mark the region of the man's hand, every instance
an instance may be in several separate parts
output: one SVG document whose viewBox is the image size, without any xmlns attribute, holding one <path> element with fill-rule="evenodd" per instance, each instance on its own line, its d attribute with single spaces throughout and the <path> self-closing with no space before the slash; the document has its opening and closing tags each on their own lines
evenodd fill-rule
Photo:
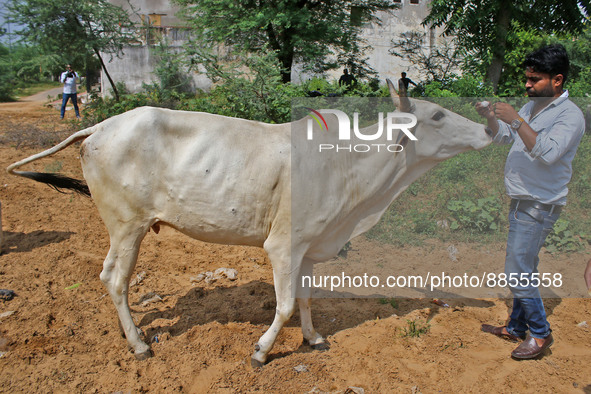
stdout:
<svg viewBox="0 0 591 394">
<path fill-rule="evenodd" d="M 487 119 L 488 120 L 496 120 L 496 116 L 494 111 L 490 103 L 486 101 L 482 101 L 484 102 L 477 102 L 475 106 L 476 109 L 479 115 Z"/>
<path fill-rule="evenodd" d="M 500 102 L 495 105 L 495 113 L 497 118 L 506 123 L 509 124 L 514 120 L 520 117 L 515 109 L 510 105 L 506 103 L 500 103 Z"/>
<path fill-rule="evenodd" d="M 584 273 L 584 277 L 589 294 L 591 297 L 591 260 L 589 260 L 587 264 L 587 266 Z"/>
</svg>

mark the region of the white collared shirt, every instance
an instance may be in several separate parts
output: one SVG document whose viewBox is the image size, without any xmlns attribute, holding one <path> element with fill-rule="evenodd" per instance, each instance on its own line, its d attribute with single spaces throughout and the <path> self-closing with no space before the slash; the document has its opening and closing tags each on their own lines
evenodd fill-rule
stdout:
<svg viewBox="0 0 591 394">
<path fill-rule="evenodd" d="M 554 100 L 537 114 L 531 117 L 535 101 L 530 101 L 520 109 L 519 114 L 532 129 L 538 133 L 534 147 L 529 152 L 517 132 L 506 123 L 499 121 L 499 130 L 493 141 L 500 144 L 507 144 L 513 142 L 505 164 L 505 185 L 507 193 L 511 198 L 533 200 L 548 204 L 566 205 L 567 187 L 572 175 L 572 161 L 585 130 L 585 123 L 583 113 L 569 98 L 566 90 L 562 95 Z"/>
</svg>

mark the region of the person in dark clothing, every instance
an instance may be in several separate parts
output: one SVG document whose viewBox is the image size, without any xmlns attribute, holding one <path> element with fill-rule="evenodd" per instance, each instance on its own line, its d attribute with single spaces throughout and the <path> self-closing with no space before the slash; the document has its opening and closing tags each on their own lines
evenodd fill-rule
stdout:
<svg viewBox="0 0 591 394">
<path fill-rule="evenodd" d="M 349 88 L 357 82 L 355 77 L 353 75 L 349 74 L 348 69 L 345 68 L 343 71 L 343 75 L 340 77 L 339 82 L 339 86 L 341 86 L 346 85 L 348 89 Z"/>
<path fill-rule="evenodd" d="M 402 96 L 407 96 L 408 88 L 410 83 L 411 84 L 417 87 L 417 84 L 409 78 L 406 77 L 406 72 L 401 72 L 401 77 L 398 82 L 399 90 L 399 95 Z"/>
</svg>

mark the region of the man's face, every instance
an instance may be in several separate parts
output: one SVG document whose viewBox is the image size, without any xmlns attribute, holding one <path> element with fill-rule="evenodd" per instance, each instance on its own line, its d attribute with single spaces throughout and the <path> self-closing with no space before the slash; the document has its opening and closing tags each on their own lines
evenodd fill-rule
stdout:
<svg viewBox="0 0 591 394">
<path fill-rule="evenodd" d="M 550 74 L 537 72 L 535 72 L 532 68 L 527 68 L 525 73 L 526 77 L 526 82 L 525 86 L 527 94 L 530 98 L 539 97 L 553 97 L 562 94 L 562 84 L 563 78 L 562 73 L 551 77 Z"/>
</svg>

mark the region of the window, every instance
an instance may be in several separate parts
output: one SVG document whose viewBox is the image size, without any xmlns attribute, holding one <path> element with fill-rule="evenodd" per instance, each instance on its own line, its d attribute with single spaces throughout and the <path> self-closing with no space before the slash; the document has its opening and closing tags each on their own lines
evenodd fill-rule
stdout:
<svg viewBox="0 0 591 394">
<path fill-rule="evenodd" d="M 419 0 L 410 0 L 410 3 L 413 4 L 419 4 Z"/>
</svg>

